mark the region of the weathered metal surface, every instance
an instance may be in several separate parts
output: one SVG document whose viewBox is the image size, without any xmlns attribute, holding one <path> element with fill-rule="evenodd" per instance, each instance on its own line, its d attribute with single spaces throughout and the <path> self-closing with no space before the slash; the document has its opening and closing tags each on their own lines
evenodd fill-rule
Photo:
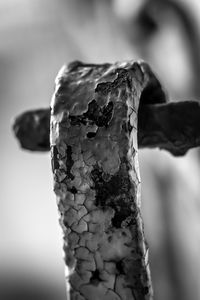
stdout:
<svg viewBox="0 0 200 300">
<path fill-rule="evenodd" d="M 189 149 L 200 146 L 200 103 L 196 101 L 183 101 L 179 102 L 172 102 L 160 104 L 146 104 L 140 106 L 138 114 L 138 144 L 139 148 L 159 148 L 168 151 L 176 156 L 184 155 Z M 49 138 L 50 130 L 50 109 L 42 109 L 25 112 L 16 119 L 13 127 L 15 134 L 19 141 L 22 148 L 34 151 L 50 151 L 50 142 Z"/>
<path fill-rule="evenodd" d="M 142 148 L 146 147 L 151 148 L 157 147 L 161 149 L 167 150 L 175 156 L 180 156 L 185 154 L 189 149 L 200 146 L 200 103 L 196 101 L 182 101 L 180 102 L 172 102 L 164 104 L 148 105 L 141 105 L 138 115 L 138 134 L 139 146 Z"/>
<path fill-rule="evenodd" d="M 64 232 L 64 244 L 65 258 L 68 272 L 66 276 L 68 293 L 68 299 L 72 300 L 87 299 L 91 300 L 104 299 L 152 299 L 152 290 L 148 262 L 148 253 L 144 238 L 142 221 L 140 214 L 139 195 L 140 185 L 137 155 L 137 137 L 139 147 L 158 147 L 169 151 L 174 155 L 183 155 L 191 148 L 200 146 L 200 104 L 194 101 L 176 102 L 167 103 L 163 89 L 147 64 L 130 62 L 126 63 L 95 65 L 84 64 L 77 62 L 61 70 L 56 81 L 56 88 L 52 103 L 51 126 L 51 142 L 52 164 L 54 175 L 54 188 L 57 195 L 60 215 L 60 222 Z M 15 120 L 13 129 L 23 148 L 35 151 L 48 151 L 50 147 L 50 109 L 40 109 L 24 113 Z"/>
<path fill-rule="evenodd" d="M 125 63 L 94 65 L 76 63 L 62 69 L 57 76 L 55 92 L 51 104 L 51 145 L 52 163 L 54 178 L 54 190 L 57 196 L 57 201 L 60 214 L 60 221 L 64 234 L 64 248 L 67 271 L 66 276 L 68 299 L 73 300 L 143 300 L 152 299 L 152 291 L 148 260 L 148 250 L 144 239 L 143 226 L 140 211 L 140 180 L 137 153 L 137 113 L 141 94 L 149 82 L 149 78 L 145 71 L 146 65 L 132 62 Z"/>
<path fill-rule="evenodd" d="M 50 109 L 38 109 L 36 110 L 28 111 L 24 113 L 19 115 L 15 120 L 13 126 L 13 130 L 19 142 L 21 147 L 27 150 L 36 151 L 50 151 Z"/>
</svg>

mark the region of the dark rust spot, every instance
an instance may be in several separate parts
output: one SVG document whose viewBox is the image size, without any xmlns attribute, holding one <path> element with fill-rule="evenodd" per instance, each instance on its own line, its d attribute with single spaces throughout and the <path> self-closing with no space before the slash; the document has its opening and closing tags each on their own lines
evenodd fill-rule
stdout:
<svg viewBox="0 0 200 300">
<path fill-rule="evenodd" d="M 134 200 L 130 190 L 133 189 L 128 173 L 128 167 L 126 161 L 122 162 L 119 170 L 116 174 L 112 176 L 104 173 L 102 169 L 97 165 L 94 168 L 91 172 L 91 177 L 94 183 L 94 188 L 96 192 L 96 205 L 104 209 L 111 207 L 115 212 L 114 216 L 112 220 L 112 225 L 117 228 L 119 228 L 123 226 L 127 226 L 134 222 L 134 214 L 136 213 L 136 209 L 134 207 Z"/>
<path fill-rule="evenodd" d="M 124 264 L 122 260 L 118 261 L 116 263 L 116 268 L 119 274 L 125 274 L 124 268 Z"/>
<path fill-rule="evenodd" d="M 72 148 L 71 146 L 67 146 L 67 150 L 66 153 L 67 157 L 66 164 L 67 169 L 66 172 L 67 177 L 71 179 L 72 180 L 74 179 L 74 175 L 71 173 L 71 169 L 74 163 L 72 159 Z"/>
<path fill-rule="evenodd" d="M 102 280 L 100 277 L 100 273 L 98 269 L 96 269 L 96 270 L 92 272 L 92 275 L 90 279 L 90 283 L 97 286 Z"/>
<path fill-rule="evenodd" d="M 58 157 L 58 153 L 59 154 L 57 149 L 56 146 L 53 146 L 52 149 L 52 153 L 53 159 L 51 160 L 52 164 L 52 169 L 54 170 L 59 169 Z"/>
<path fill-rule="evenodd" d="M 113 107 L 113 102 L 110 102 L 106 105 L 102 107 L 97 104 L 96 100 L 92 100 L 88 105 L 88 110 L 82 115 L 73 116 L 69 116 L 69 118 L 72 126 L 73 125 L 82 125 L 80 124 L 87 125 L 96 125 L 99 127 L 103 127 L 103 126 L 107 127 L 112 117 Z"/>
<path fill-rule="evenodd" d="M 96 132 L 88 132 L 87 135 L 88 138 L 92 138 L 96 136 Z"/>
<path fill-rule="evenodd" d="M 74 186 L 70 189 L 68 189 L 71 193 L 76 194 L 77 192 L 77 190 Z"/>
</svg>

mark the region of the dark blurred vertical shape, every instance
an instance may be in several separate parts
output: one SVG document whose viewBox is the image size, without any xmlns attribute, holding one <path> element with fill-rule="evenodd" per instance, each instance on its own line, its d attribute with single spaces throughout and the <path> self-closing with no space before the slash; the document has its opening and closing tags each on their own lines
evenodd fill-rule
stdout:
<svg viewBox="0 0 200 300">
<path fill-rule="evenodd" d="M 194 300 L 199 296 L 198 277 L 198 271 L 200 267 L 200 263 L 197 257 L 191 258 L 191 247 L 198 247 L 198 241 L 195 241 L 199 234 L 196 230 L 198 225 L 198 218 L 200 211 L 196 215 L 197 202 L 195 191 L 193 194 L 189 191 L 184 192 L 183 185 L 184 181 L 180 173 L 172 168 L 165 168 L 165 176 L 162 176 L 162 171 L 155 171 L 155 176 L 157 183 L 157 187 L 160 194 L 162 209 L 162 215 L 165 226 L 165 244 L 164 248 L 168 270 L 170 285 L 173 291 L 173 299 Z M 196 251 L 193 248 L 192 252 L 194 255 Z M 191 216 L 194 220 L 188 220 Z M 191 162 L 191 173 L 193 168 Z M 190 212 L 188 209 L 190 206 Z M 186 204 L 183 202 L 187 201 Z M 195 278 L 196 284 L 194 281 Z"/>
<path fill-rule="evenodd" d="M 164 177 L 159 174 L 154 174 L 156 180 L 158 192 L 160 197 L 161 205 L 161 209 L 160 213 L 163 220 L 164 226 L 164 240 L 162 250 L 163 252 L 165 269 L 165 276 L 169 282 L 169 286 L 171 290 L 171 295 L 170 300 L 185 299 L 185 291 L 183 290 L 183 286 L 181 280 L 182 276 L 180 272 L 179 263 L 176 258 L 177 248 L 175 244 L 174 237 L 175 225 L 172 218 L 171 212 L 173 209 L 174 204 L 173 203 L 174 200 L 171 191 L 176 191 L 172 188 L 174 183 L 172 179 L 177 180 L 167 171 Z"/>
<path fill-rule="evenodd" d="M 193 76 L 192 84 L 191 89 L 192 93 L 191 97 L 197 98 L 200 97 L 200 87 L 198 78 L 200 77 L 200 35 L 196 20 L 195 19 L 185 5 L 183 0 L 181 4 L 179 1 L 167 0 L 160 1 L 158 0 L 147 0 L 142 9 L 138 17 L 141 27 L 141 29 L 147 31 L 149 35 L 156 34 L 156 32 L 162 25 L 162 16 L 167 17 L 169 24 L 174 15 L 180 23 L 180 27 L 182 27 L 183 37 L 185 45 L 185 49 L 181 50 L 188 52 L 188 56 Z M 151 29 L 148 32 L 148 27 Z M 144 35 L 148 38 L 150 37 Z"/>
<path fill-rule="evenodd" d="M 143 214 L 145 222 L 146 233 L 150 248 L 151 268 L 155 294 L 155 300 L 179 299 L 186 300 L 190 299 L 194 300 L 198 298 L 200 294 L 198 273 L 200 268 L 200 261 L 198 255 L 200 249 L 199 244 L 200 237 L 199 208 L 199 181 L 200 171 L 198 166 L 193 158 L 194 152 L 182 158 L 174 158 L 164 153 L 161 155 L 156 151 L 152 153 L 148 150 L 140 153 L 140 160 L 143 196 Z"/>
</svg>

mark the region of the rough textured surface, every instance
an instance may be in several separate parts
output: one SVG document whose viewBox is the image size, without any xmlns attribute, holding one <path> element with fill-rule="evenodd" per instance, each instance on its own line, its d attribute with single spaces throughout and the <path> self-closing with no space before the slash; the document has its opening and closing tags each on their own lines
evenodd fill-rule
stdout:
<svg viewBox="0 0 200 300">
<path fill-rule="evenodd" d="M 37 151 L 49 151 L 50 149 L 50 141 L 49 137 L 50 131 L 50 109 L 39 109 L 32 111 L 28 111 L 18 116 L 15 120 L 13 125 L 13 129 L 16 136 L 20 143 L 21 147 L 28 150 Z"/>
<path fill-rule="evenodd" d="M 90 65 L 77 62 L 72 64 L 67 68 L 63 68 L 59 73 L 56 80 L 56 87 L 51 106 L 51 143 L 52 165 L 54 176 L 54 189 L 57 196 L 57 201 L 60 214 L 60 221 L 64 234 L 64 247 L 66 268 L 66 276 L 68 299 L 73 300 L 146 300 L 152 299 L 152 291 L 148 261 L 148 250 L 144 239 L 142 219 L 140 213 L 140 181 L 137 154 L 137 111 L 141 94 L 147 86 L 150 78 L 146 71 L 147 65 L 143 63 L 135 63 L 132 62 L 100 65 Z"/>
<path fill-rule="evenodd" d="M 177 156 L 180 155 L 184 155 L 189 149 L 200 146 L 200 103 L 196 101 L 173 102 L 160 104 L 142 104 L 144 99 L 144 103 L 146 103 L 146 91 L 140 101 L 138 117 L 138 144 L 139 148 L 158 148 L 166 150 Z M 38 110 L 26 112 L 16 119 L 13 127 L 15 134 L 23 148 L 34 151 L 50 151 L 50 145 L 49 137 L 50 127 L 50 109 L 43 110 Z"/>
<path fill-rule="evenodd" d="M 200 103 L 195 101 L 185 101 L 183 102 L 173 102 L 165 104 L 147 105 L 141 105 L 139 109 L 138 118 L 138 139 L 140 147 L 147 147 L 152 148 L 159 147 L 160 149 L 164 149 L 170 152 L 176 156 L 184 155 L 189 149 L 200 146 Z"/>
</svg>

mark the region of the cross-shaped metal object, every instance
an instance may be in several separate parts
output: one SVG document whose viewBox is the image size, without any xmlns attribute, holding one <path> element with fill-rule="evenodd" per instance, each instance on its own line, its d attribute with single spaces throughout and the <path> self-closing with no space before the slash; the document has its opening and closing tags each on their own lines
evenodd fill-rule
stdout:
<svg viewBox="0 0 200 300">
<path fill-rule="evenodd" d="M 50 109 L 26 112 L 17 118 L 14 125 L 14 131 L 23 148 L 35 151 L 47 151 L 51 149 L 54 180 L 54 190 L 57 196 L 60 215 L 60 221 L 64 234 L 64 245 L 66 268 L 67 300 L 148 300 L 153 298 L 148 259 L 148 248 L 144 239 L 143 226 L 140 211 L 140 179 L 137 154 L 138 147 L 158 147 L 169 151 L 175 155 L 183 155 L 189 149 L 200 145 L 200 106 L 198 102 L 192 101 L 168 103 L 162 86 L 150 68 L 146 63 L 129 61 L 113 64 L 106 64 L 98 65 L 75 62 L 61 69 L 56 79 L 56 86 Z"/>
</svg>

